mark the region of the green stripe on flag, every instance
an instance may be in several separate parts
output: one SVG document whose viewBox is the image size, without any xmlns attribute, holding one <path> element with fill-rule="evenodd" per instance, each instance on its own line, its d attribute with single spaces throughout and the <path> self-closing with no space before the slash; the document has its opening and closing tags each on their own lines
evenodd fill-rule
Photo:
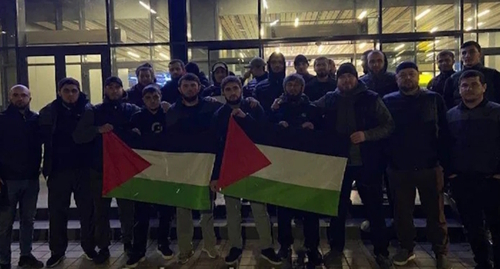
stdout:
<svg viewBox="0 0 500 269">
<path fill-rule="evenodd" d="M 134 177 L 108 193 L 107 197 L 111 197 L 127 199 L 144 202 L 157 204 L 161 204 L 197 210 L 211 210 L 211 201 L 209 187 L 162 181 L 152 180 Z"/>
<path fill-rule="evenodd" d="M 221 191 L 225 195 L 238 197 L 252 201 L 257 201 L 316 213 L 333 216 L 336 216 L 338 212 L 338 203 L 340 196 L 340 191 L 322 189 L 300 186 L 292 184 L 275 181 L 253 176 L 251 176 L 233 183 Z"/>
</svg>

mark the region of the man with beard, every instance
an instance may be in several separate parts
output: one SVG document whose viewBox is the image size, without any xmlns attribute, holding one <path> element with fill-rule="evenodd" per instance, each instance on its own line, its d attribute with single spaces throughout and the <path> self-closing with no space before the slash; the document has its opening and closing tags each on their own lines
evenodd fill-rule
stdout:
<svg viewBox="0 0 500 269">
<path fill-rule="evenodd" d="M 222 156 L 224 148 L 228 126 L 228 121 L 231 116 L 240 118 L 240 120 L 260 122 L 264 120 L 264 113 L 263 108 L 259 105 L 252 107 L 249 101 L 243 99 L 241 82 L 238 77 L 230 76 L 223 80 L 221 86 L 226 100 L 226 104 L 217 110 L 214 115 L 214 127 L 217 132 L 219 147 L 219 151 L 217 155 L 215 167 L 212 177 L 215 181 L 211 186 L 216 186 L 219 175 L 219 169 L 222 162 Z M 239 198 L 232 197 L 225 195 L 226 208 L 227 212 L 227 224 L 230 249 L 228 256 L 225 257 L 225 264 L 234 266 L 241 257 L 243 248 L 241 234 L 241 202 Z M 255 202 L 251 202 L 252 215 L 253 215 L 260 240 L 261 257 L 275 265 L 281 264 L 281 259 L 278 258 L 273 248 L 270 221 L 266 204 Z M 213 189 L 214 192 L 218 190 Z"/>
<path fill-rule="evenodd" d="M 9 107 L 0 114 L 0 181 L 2 185 L 2 191 L 7 190 L 8 200 L 8 208 L 0 210 L 0 269 L 11 269 L 11 255 L 12 229 L 16 214 L 16 208 L 19 203 L 20 231 L 20 255 L 18 267 L 43 268 L 44 264 L 36 259 L 32 254 L 33 226 L 39 190 L 39 179 L 41 159 L 41 142 L 38 124 L 38 115 L 29 109 L 31 98 L 30 90 L 23 85 L 15 85 L 9 91 Z"/>
<path fill-rule="evenodd" d="M 92 195 L 94 202 L 95 236 L 97 246 L 100 250 L 98 254 L 94 259 L 95 264 L 103 264 L 109 259 L 110 255 L 109 249 L 111 232 L 109 219 L 110 211 L 111 198 L 102 197 L 103 178 L 103 155 L 102 151 L 103 147 L 102 134 L 113 131 L 121 140 L 130 145 L 137 135 L 133 132 L 130 122 L 132 115 L 141 110 L 137 105 L 126 103 L 126 93 L 123 89 L 122 81 L 117 77 L 108 77 L 105 82 L 105 95 L 104 102 L 98 105 L 93 109 L 86 110 L 81 122 L 77 128 L 78 134 L 74 136 L 76 143 L 84 144 L 93 141 L 97 142 L 94 148 L 94 159 L 91 183 L 92 191 Z M 129 256 L 132 250 L 132 243 L 134 219 L 134 205 L 133 201 L 124 199 L 117 199 L 122 235 L 122 242 L 124 245 L 124 250 Z"/>
<path fill-rule="evenodd" d="M 320 112 L 316 107 L 312 105 L 307 96 L 303 94 L 305 83 L 303 78 L 298 74 L 292 74 L 284 79 L 283 84 L 285 91 L 278 109 L 271 114 L 270 120 L 283 128 L 304 129 L 318 129 L 321 124 L 321 117 Z M 290 248 L 294 241 L 292 234 L 291 221 L 293 217 L 299 218 L 303 220 L 303 229 L 305 240 L 304 245 L 307 250 L 307 254 L 310 265 L 319 266 L 322 262 L 322 254 L 318 251 L 319 239 L 319 218 L 317 214 L 283 207 L 278 207 L 278 241 L 280 245 L 279 255 L 283 260 L 287 260 L 291 258 L 291 250 Z"/>
<path fill-rule="evenodd" d="M 369 53 L 367 57 L 367 61 L 368 73 L 364 76 L 359 79 L 366 85 L 368 89 L 373 91 L 377 93 L 382 97 L 387 94 L 397 91 L 398 87 L 396 82 L 396 78 L 395 74 L 387 71 L 388 66 L 386 54 L 378 50 L 374 50 Z"/>
<path fill-rule="evenodd" d="M 216 62 L 212 67 L 212 78 L 213 84 L 203 90 L 202 95 L 204 97 L 210 97 L 219 98 L 219 101 L 224 101 L 221 89 L 221 84 L 224 78 L 229 77 L 229 73 L 227 65 L 223 62 Z"/>
<path fill-rule="evenodd" d="M 402 266 L 415 258 L 414 249 L 415 228 L 413 222 L 413 212 L 417 187 L 427 219 L 427 237 L 433 246 L 433 251 L 436 256 L 436 264 L 438 269 L 451 268 L 447 258 L 448 246 L 447 226 L 443 208 L 443 178 L 438 176 L 441 172 L 440 163 L 446 162 L 446 145 L 449 135 L 446 118 L 446 109 L 442 98 L 439 94 L 419 88 L 419 74 L 417 65 L 412 62 L 403 62 L 396 68 L 399 92 L 389 94 L 384 97 L 384 102 L 391 113 L 395 123 L 395 130 L 388 140 L 388 171 L 390 186 L 394 201 L 394 215 L 396 232 L 401 248 L 393 258 L 394 264 Z"/>
<path fill-rule="evenodd" d="M 39 122 L 44 145 L 43 166 L 43 175 L 47 178 L 49 219 L 49 247 L 51 251 L 51 256 L 46 263 L 47 268 L 55 267 L 64 259 L 66 250 L 68 246 L 67 229 L 71 194 L 73 193 L 79 214 L 81 229 L 80 227 L 81 245 L 86 257 L 92 260 L 97 256 L 94 244 L 92 226 L 93 205 L 90 186 L 92 150 L 94 146 L 93 140 L 82 144 L 75 143 L 75 137 L 84 134 L 77 130 L 77 125 L 81 124 L 84 111 L 92 108 L 85 95 L 80 89 L 80 83 L 72 78 L 65 78 L 58 82 L 57 99 L 46 106 L 40 111 Z M 104 128 L 96 128 L 84 132 L 105 132 Z"/>
<path fill-rule="evenodd" d="M 325 261 L 330 264 L 341 258 L 345 245 L 345 223 L 350 204 L 350 197 L 353 180 L 357 181 L 358 191 L 372 225 L 371 238 L 377 263 L 382 268 L 391 268 L 388 248 L 389 244 L 383 212 L 382 176 L 383 170 L 380 160 L 382 156 L 382 140 L 389 136 L 394 128 L 394 123 L 389 112 L 378 95 L 368 90 L 364 84 L 359 82 L 356 68 L 350 63 L 343 63 L 337 71 L 338 85 L 334 92 L 330 92 L 314 103 L 324 111 L 325 129 L 346 137 L 350 137 L 351 143 L 349 150 L 349 155 L 340 195 L 338 216 L 331 219 L 329 230 L 329 241 L 331 250 L 326 256 Z"/>
<path fill-rule="evenodd" d="M 263 59 L 259 57 L 254 57 L 250 62 L 248 66 L 245 67 L 250 68 L 249 72 L 250 72 L 253 77 L 243 88 L 243 96 L 246 97 L 252 97 L 254 91 L 257 84 L 264 80 L 268 78 L 268 72 L 266 72 L 265 68 L 266 64 L 264 60 Z"/>
<path fill-rule="evenodd" d="M 146 64 L 141 65 L 137 68 L 135 72 L 138 80 L 138 83 L 132 87 L 127 91 L 127 102 L 138 106 L 143 108 L 144 104 L 142 98 L 142 90 L 147 86 L 155 82 L 155 77 L 153 67 L 148 63 L 144 63 Z"/>
<path fill-rule="evenodd" d="M 500 217 L 500 201 L 498 197 L 500 190 L 500 106 L 483 98 L 487 85 L 483 74 L 475 70 L 469 70 L 462 73 L 460 80 L 460 93 L 462 100 L 459 105 L 449 110 L 447 114 L 451 134 L 449 155 L 451 159 L 449 167 L 445 167 L 462 221 L 467 231 L 467 236 L 473 252 L 477 268 L 500 268 Z M 486 236 L 485 223 L 490 227 L 493 243 L 493 254 L 494 266 L 490 263 L 489 254 L 489 243 Z"/>
<path fill-rule="evenodd" d="M 463 70 L 454 74 L 446 81 L 444 91 L 444 99 L 448 108 L 451 108 L 459 104 L 461 100 L 459 89 L 459 79 L 463 72 L 470 70 L 475 70 L 481 72 L 485 77 L 487 88 L 485 94 L 485 98 L 490 101 L 498 103 L 500 102 L 500 72 L 494 69 L 485 67 L 481 64 L 481 47 L 476 41 L 469 41 L 462 44 L 460 48 L 461 58 L 464 66 Z"/>
<path fill-rule="evenodd" d="M 306 84 L 310 82 L 314 77 L 314 76 L 308 73 L 309 61 L 304 55 L 300 54 L 295 57 L 294 62 L 294 67 L 296 71 L 296 73 L 302 76 Z"/>
<path fill-rule="evenodd" d="M 315 101 L 319 99 L 324 96 L 327 92 L 335 90 L 337 86 L 335 80 L 329 76 L 330 68 L 329 64 L 329 60 L 325 57 L 320 57 L 314 60 L 314 69 L 317 75 L 308 83 L 306 85 L 304 92 L 304 94 L 308 96 L 311 101 Z"/>
<path fill-rule="evenodd" d="M 455 72 L 453 69 L 453 67 L 455 60 L 453 52 L 445 50 L 440 52 L 437 56 L 438 67 L 440 71 L 439 75 L 431 80 L 427 86 L 427 89 L 438 93 L 443 97 L 444 91 L 445 83 L 447 79 L 451 77 Z"/>
<path fill-rule="evenodd" d="M 368 74 L 369 73 L 368 64 L 368 58 L 367 60 L 368 54 L 369 54 L 374 50 L 368 50 L 364 52 L 363 53 L 361 59 L 361 64 L 363 71 L 363 76 L 361 76 L 361 78 Z"/>
<path fill-rule="evenodd" d="M 173 258 L 173 252 L 170 248 L 170 242 L 169 240 L 171 221 L 175 212 L 175 208 L 170 206 L 164 205 L 146 203 L 137 201 L 135 203 L 135 220 L 132 253 L 126 263 L 126 267 L 130 268 L 134 268 L 141 262 L 145 260 L 148 237 L 148 232 L 150 225 L 150 214 L 159 215 L 159 224 L 157 237 L 158 245 L 158 252 L 165 260 L 169 260 Z M 131 120 L 134 133 L 135 132 L 141 136 L 137 141 L 141 149 L 148 150 L 155 150 L 154 143 L 163 137 L 165 130 L 165 111 L 160 107 L 161 97 L 160 88 L 154 84 L 146 87 L 143 91 L 143 99 L 145 106 L 141 111 L 133 115 Z"/>
<path fill-rule="evenodd" d="M 171 80 L 164 85 L 161 89 L 162 96 L 162 100 L 171 104 L 175 103 L 180 97 L 180 94 L 178 88 L 179 83 L 179 79 L 186 73 L 184 64 L 180 59 L 175 59 L 170 62 L 168 66 L 170 75 L 171 75 Z"/>
<path fill-rule="evenodd" d="M 267 63 L 268 67 L 269 74 L 268 79 L 266 79 L 257 84 L 253 93 L 253 97 L 259 101 L 267 115 L 270 115 L 271 111 L 271 106 L 275 100 L 282 95 L 283 91 L 283 80 L 285 77 L 285 58 L 283 54 L 278 52 L 273 52 L 270 56 Z"/>
<path fill-rule="evenodd" d="M 196 75 L 189 73 L 181 77 L 179 81 L 178 91 L 181 97 L 169 109 L 166 114 L 166 127 L 169 132 L 189 135 L 207 131 L 211 128 L 211 121 L 215 111 L 220 108 L 222 104 L 218 102 L 210 102 L 198 97 L 201 87 L 199 79 Z M 178 259 L 181 264 L 187 263 L 194 254 L 193 250 L 192 241 L 194 231 L 192 215 L 192 209 L 177 207 L 177 234 L 179 250 L 179 254 Z M 202 249 L 210 258 L 214 259 L 219 255 L 215 247 L 216 243 L 212 210 L 200 212 L 201 216 L 200 222 L 204 244 Z"/>
</svg>

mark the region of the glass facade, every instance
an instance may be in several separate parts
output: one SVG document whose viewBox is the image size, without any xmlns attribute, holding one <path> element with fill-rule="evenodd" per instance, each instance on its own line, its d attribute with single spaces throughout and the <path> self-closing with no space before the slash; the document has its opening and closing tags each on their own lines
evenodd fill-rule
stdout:
<svg viewBox="0 0 500 269">
<path fill-rule="evenodd" d="M 111 74 L 121 77 L 126 87 L 133 86 L 137 81 L 135 70 L 138 65 L 148 62 L 154 67 L 158 84 L 162 85 L 169 80 L 168 63 L 173 58 L 197 62 L 201 70 L 210 78 L 210 67 L 217 61 L 226 61 L 231 72 L 241 76 L 246 70 L 244 66 L 255 56 L 268 57 L 273 51 L 280 51 L 286 56 L 287 73 L 294 73 L 293 60 L 298 53 L 310 59 L 310 73 L 314 74 L 312 62 L 319 56 L 325 56 L 334 60 L 338 65 L 344 62 L 353 62 L 361 73 L 361 54 L 368 49 L 382 48 L 389 58 L 389 70 L 393 71 L 399 61 L 410 60 L 419 64 L 424 82 L 438 74 L 435 55 L 446 48 L 457 54 L 460 43 L 469 40 L 477 40 L 485 50 L 483 60 L 486 65 L 495 68 L 500 67 L 500 2 L 496 0 L 311 0 L 89 0 L 1 0 L 0 5 L 0 102 L 5 107 L 7 89 L 16 83 L 30 84 L 38 106 L 55 96 L 55 81 L 65 76 L 73 76 L 82 81 L 82 86 L 94 104 L 102 99 L 102 79 Z M 456 69 L 460 69 L 460 58 L 456 57 Z"/>
</svg>

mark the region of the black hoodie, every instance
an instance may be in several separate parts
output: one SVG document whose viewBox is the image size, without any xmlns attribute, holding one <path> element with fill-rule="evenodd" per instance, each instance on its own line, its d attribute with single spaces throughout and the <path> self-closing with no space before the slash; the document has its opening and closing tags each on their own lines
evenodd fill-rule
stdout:
<svg viewBox="0 0 500 269">
<path fill-rule="evenodd" d="M 268 67 L 269 73 L 268 78 L 260 82 L 256 85 L 254 90 L 253 95 L 260 103 L 266 113 L 266 115 L 270 115 L 271 111 L 271 106 L 276 98 L 280 97 L 283 92 L 283 81 L 285 77 L 285 72 L 286 64 L 284 56 L 281 53 L 273 52 L 269 58 L 270 59 L 277 54 L 282 56 L 284 67 L 281 73 L 274 73 L 270 65 L 270 61 L 268 60 Z"/>
<path fill-rule="evenodd" d="M 442 96 L 444 95 L 444 89 L 446 80 L 452 76 L 455 72 L 454 70 L 450 70 L 448 71 L 442 72 L 437 76 L 432 79 L 431 80 L 428 84 L 427 89 L 435 92 L 438 93 Z"/>
<path fill-rule="evenodd" d="M 204 89 L 201 94 L 202 97 L 215 96 L 221 96 L 222 94 L 221 87 L 221 83 L 217 82 L 215 78 L 215 70 L 213 70 L 214 66 L 218 64 L 221 64 L 225 66 L 226 76 L 226 77 L 229 76 L 229 73 L 227 65 L 223 62 L 216 62 L 212 67 L 212 72 L 211 76 L 213 83 L 214 84 Z"/>
<path fill-rule="evenodd" d="M 368 73 L 359 79 L 367 86 L 368 89 L 377 93 L 382 97 L 387 94 L 398 91 L 399 89 L 396 80 L 396 74 L 387 71 L 388 63 L 386 54 L 382 52 L 384 56 L 384 66 L 379 74 L 373 74 L 370 69 Z"/>
<path fill-rule="evenodd" d="M 180 77 L 178 78 L 173 78 L 168 82 L 161 88 L 162 100 L 167 102 L 171 104 L 175 103 L 181 96 L 179 90 L 179 83 Z"/>
</svg>

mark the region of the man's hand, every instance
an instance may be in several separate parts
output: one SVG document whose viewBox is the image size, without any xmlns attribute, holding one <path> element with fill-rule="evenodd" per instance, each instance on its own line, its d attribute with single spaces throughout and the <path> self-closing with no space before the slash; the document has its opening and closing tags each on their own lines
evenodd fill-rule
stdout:
<svg viewBox="0 0 500 269">
<path fill-rule="evenodd" d="M 448 177 L 449 179 L 453 179 L 457 177 L 457 174 L 453 174 Z"/>
<path fill-rule="evenodd" d="M 282 101 L 282 99 L 280 98 L 276 98 L 278 99 L 275 99 L 271 107 L 272 110 L 276 110 L 279 109 L 280 105 Z"/>
<path fill-rule="evenodd" d="M 167 112 L 171 106 L 171 104 L 165 101 L 162 101 L 161 104 L 161 106 L 164 112 Z"/>
<path fill-rule="evenodd" d="M 258 104 L 259 106 L 260 102 L 258 100 L 252 97 L 247 97 L 246 100 L 247 101 L 250 103 L 250 107 L 253 108 L 257 107 Z"/>
<path fill-rule="evenodd" d="M 141 135 L 141 133 L 139 129 L 137 128 L 133 128 L 132 131 L 133 132 L 139 134 L 137 135 Z"/>
<path fill-rule="evenodd" d="M 218 180 L 212 180 L 210 183 L 210 188 L 212 192 L 218 192 L 218 188 L 217 183 L 218 185 Z"/>
<path fill-rule="evenodd" d="M 491 177 L 495 179 L 500 179 L 500 174 L 496 174 Z"/>
<path fill-rule="evenodd" d="M 231 117 L 232 116 L 243 118 L 247 117 L 246 116 L 246 114 L 239 108 L 235 109 L 233 109 L 231 113 Z"/>
<path fill-rule="evenodd" d="M 205 101 L 212 102 L 218 102 L 218 100 L 217 99 L 213 97 L 208 96 L 204 98 Z"/>
<path fill-rule="evenodd" d="M 102 134 L 105 133 L 111 132 L 113 130 L 113 126 L 112 125 L 107 123 L 108 124 L 101 125 L 103 126 L 98 127 L 98 132 Z"/>
<path fill-rule="evenodd" d="M 309 122 L 306 122 L 302 124 L 302 128 L 304 128 L 314 130 L 314 126 L 313 123 Z"/>
<path fill-rule="evenodd" d="M 354 144 L 358 144 L 363 142 L 367 140 L 366 139 L 364 132 L 360 131 L 353 133 L 350 137 L 352 143 Z"/>
<path fill-rule="evenodd" d="M 280 121 L 278 124 L 283 127 L 286 128 L 290 125 L 285 121 Z"/>
</svg>

